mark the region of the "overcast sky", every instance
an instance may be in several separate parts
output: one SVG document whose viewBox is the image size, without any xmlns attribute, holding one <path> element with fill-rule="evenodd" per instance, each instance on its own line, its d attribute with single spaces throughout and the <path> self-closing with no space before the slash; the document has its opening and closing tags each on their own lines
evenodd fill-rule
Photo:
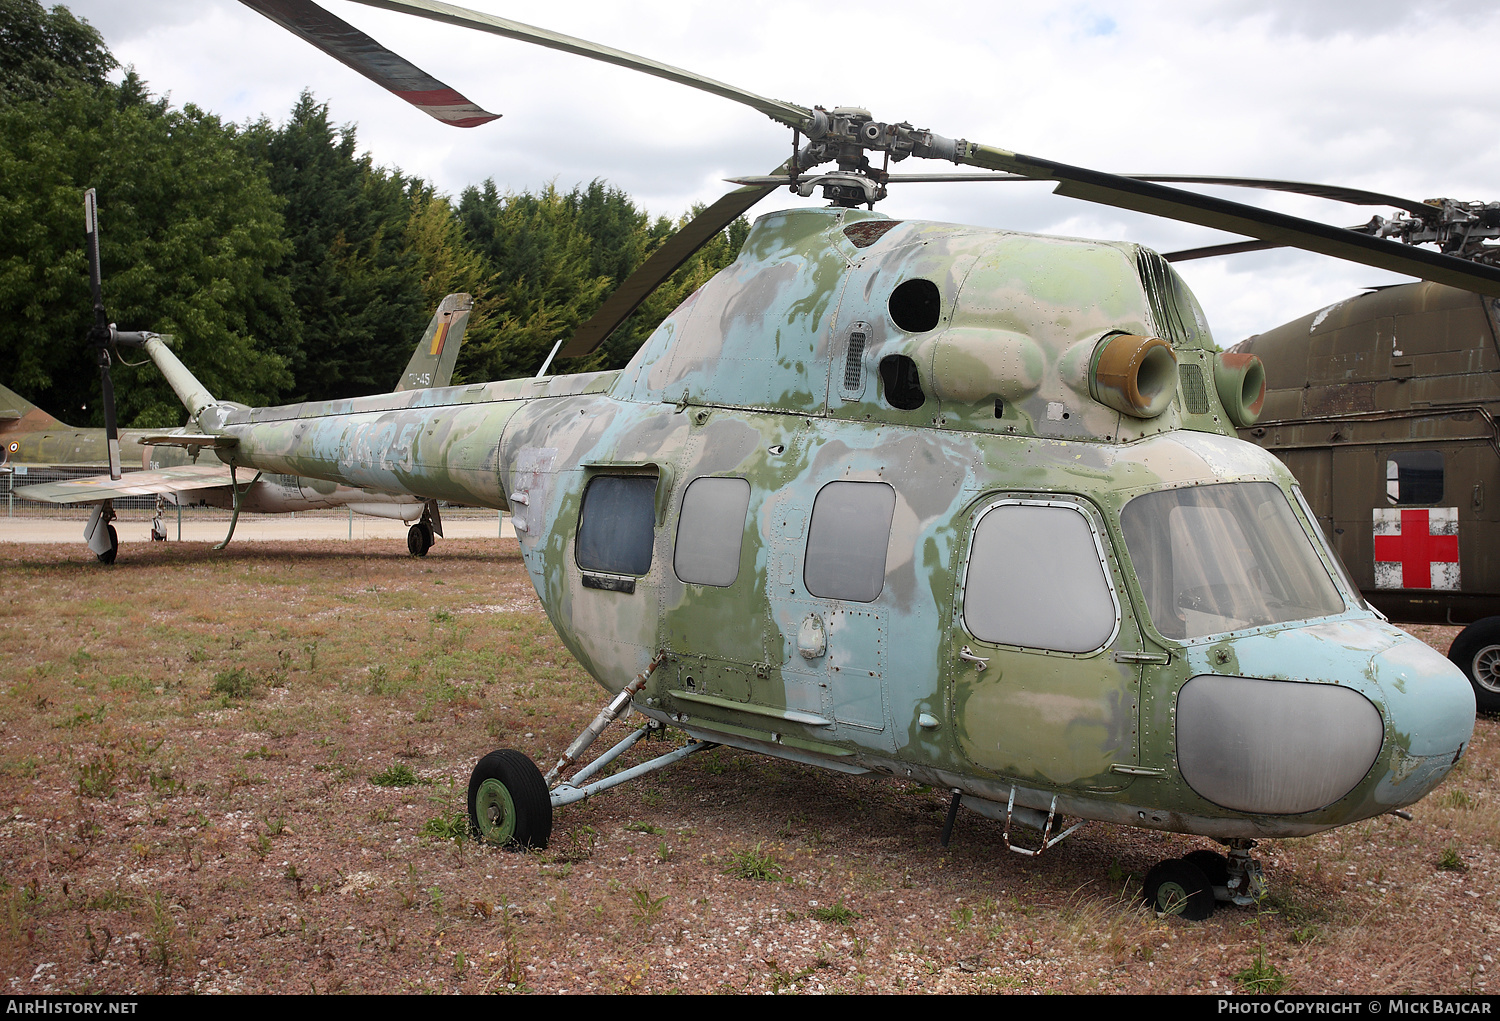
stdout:
<svg viewBox="0 0 1500 1021">
<path fill-rule="evenodd" d="M 1500 6 L 1484 0 L 1217 0 L 1072 3 L 860 0 L 856 3 L 551 0 L 546 4 L 471 0 L 468 6 L 630 51 L 804 106 L 864 105 L 878 120 L 906 121 L 944 134 L 1099 170 L 1251 176 L 1334 183 L 1413 198 L 1500 199 L 1500 81 L 1489 66 L 1487 41 L 1500 36 Z M 357 123 L 359 144 L 381 164 L 429 179 L 451 195 L 491 177 L 502 190 L 534 190 L 552 180 L 564 189 L 602 177 L 651 211 L 673 217 L 728 190 L 723 176 L 770 172 L 790 152 L 790 132 L 743 106 L 629 71 L 520 43 L 335 0 L 324 5 L 501 118 L 472 130 L 440 125 L 234 0 L 78 0 L 66 6 L 99 28 L 116 57 L 177 105 L 191 102 L 232 121 L 283 120 L 304 87 L 328 105 L 335 121 Z M 1054 196 L 1046 185 L 1029 184 L 906 185 L 878 207 L 888 215 L 1141 242 L 1164 252 L 1234 239 L 1225 234 Z M 1404 278 L 1314 255 L 1279 251 L 1177 264 L 1206 308 L 1216 339 L 1225 346 L 1373 285 Z M 1347 227 L 1392 210 L 1228 189 L 1216 193 Z M 792 204 L 822 204 L 779 191 L 756 207 L 752 216 Z M 952 171 L 953 166 L 909 159 L 900 171 Z"/>
</svg>

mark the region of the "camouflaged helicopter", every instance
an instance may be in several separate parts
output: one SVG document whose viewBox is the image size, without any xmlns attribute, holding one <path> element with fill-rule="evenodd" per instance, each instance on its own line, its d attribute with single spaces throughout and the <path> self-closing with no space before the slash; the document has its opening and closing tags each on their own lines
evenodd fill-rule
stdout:
<svg viewBox="0 0 1500 1021">
<path fill-rule="evenodd" d="M 524 562 L 549 617 L 572 654 L 614 697 L 545 774 L 520 750 L 493 751 L 474 767 L 467 802 L 475 832 L 500 845 L 545 846 L 554 810 L 719 744 L 839 771 L 909 777 L 952 792 L 945 843 L 960 805 L 999 821 L 1011 850 L 1039 854 L 1089 820 L 1203 835 L 1226 846 L 1159 863 L 1146 877 L 1144 896 L 1159 909 L 1205 918 L 1219 901 L 1250 904 L 1266 887 L 1252 850 L 1258 838 L 1312 834 L 1416 803 L 1460 760 L 1473 734 L 1474 696 L 1457 668 L 1373 612 L 1339 566 L 1293 476 L 1270 454 L 1234 435 L 1260 411 L 1266 374 L 1256 358 L 1218 355 L 1197 300 L 1161 256 L 1140 246 L 890 218 L 869 208 L 895 179 L 866 156 L 923 157 L 1055 182 L 1060 193 L 1199 223 L 1500 295 L 1500 272 L 1383 240 L 1143 181 L 1090 171 L 875 119 L 867 110 L 782 103 L 618 50 L 426 0 L 361 1 L 615 63 L 746 104 L 793 130 L 793 156 L 775 175 L 729 193 L 658 251 L 566 345 L 566 356 L 590 351 L 704 240 L 779 186 L 824 193 L 830 207 L 773 212 L 757 219 L 739 257 L 665 319 L 624 370 L 531 378 L 272 409 L 218 405 L 163 348 L 157 359 L 187 401 L 194 429 L 232 469 L 283 472 L 511 510 Z M 464 126 L 494 117 L 345 23 L 303 0 L 241 0 L 440 119 Z M 672 726 L 690 736 L 685 746 L 600 780 L 600 771 L 648 732 Z M 587 747 L 628 709 L 648 722 L 570 776 Z"/>
</svg>

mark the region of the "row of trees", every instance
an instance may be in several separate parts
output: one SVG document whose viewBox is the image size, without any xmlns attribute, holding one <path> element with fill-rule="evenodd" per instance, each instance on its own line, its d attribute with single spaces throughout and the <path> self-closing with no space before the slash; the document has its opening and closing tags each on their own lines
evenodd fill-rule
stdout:
<svg viewBox="0 0 1500 1021">
<path fill-rule="evenodd" d="M 83 240 L 82 191 L 92 185 L 99 194 L 105 305 L 122 328 L 174 333 L 180 355 L 217 397 L 255 404 L 331 399 L 378 392 L 392 387 L 437 302 L 450 291 L 469 291 L 477 300 L 455 381 L 495 379 L 535 371 L 556 339 L 571 333 L 678 225 L 643 213 L 625 194 L 598 181 L 570 192 L 501 193 L 492 182 L 466 189 L 455 203 L 426 182 L 374 164 L 358 151 L 355 127 L 334 125 L 327 106 L 304 94 L 284 123 L 229 124 L 189 103 L 179 109 L 152 95 L 132 71 L 117 86 L 107 79 L 117 64 L 97 32 L 59 6 L 47 12 L 34 0 L 0 0 L 0 379 L 39 405 L 78 425 L 101 425 L 86 334 L 92 317 Z M 622 366 L 666 313 L 736 255 L 747 229 L 742 220 L 709 244 L 596 353 L 562 369 L 574 371 Z M 181 422 L 181 406 L 153 370 L 115 372 L 121 424 L 159 428 Z"/>
</svg>

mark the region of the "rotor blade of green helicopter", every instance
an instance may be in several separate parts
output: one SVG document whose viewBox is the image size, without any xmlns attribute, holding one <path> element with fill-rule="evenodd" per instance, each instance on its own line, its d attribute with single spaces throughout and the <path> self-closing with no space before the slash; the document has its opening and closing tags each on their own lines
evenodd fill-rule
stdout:
<svg viewBox="0 0 1500 1021">
<path fill-rule="evenodd" d="M 652 292 L 705 244 L 758 202 L 776 189 L 776 184 L 745 186 L 730 192 L 705 209 L 686 225 L 672 235 L 611 294 L 591 318 L 581 325 L 560 353 L 560 357 L 575 357 L 588 354 L 597 349 L 649 296 Z"/>
<path fill-rule="evenodd" d="M 1426 203 L 1395 196 L 1342 186 L 1279 180 L 1237 177 L 1140 174 L 1124 174 L 1120 176 L 1137 180 L 1161 183 L 1183 183 L 1260 189 L 1307 195 L 1357 205 L 1379 205 L 1399 208 L 1418 216 L 1425 217 L 1437 215 L 1441 210 Z"/>
<path fill-rule="evenodd" d="M 1261 241 L 1246 241 L 1191 249 L 1162 254 L 1162 258 L 1169 263 L 1273 249 L 1285 246 L 1277 242 Z"/>
<path fill-rule="evenodd" d="M 746 105 L 785 125 L 807 131 L 817 117 L 813 110 L 791 103 L 770 99 L 688 71 L 627 52 L 507 19 L 432 0 L 354 0 L 367 6 L 413 15 L 531 43 L 639 71 Z"/>
<path fill-rule="evenodd" d="M 501 115 L 487 112 L 459 93 L 402 58 L 363 32 L 308 0 L 240 0 L 247 6 L 323 51 L 439 121 L 458 127 L 474 127 L 496 119 Z"/>
<path fill-rule="evenodd" d="M 1336 227 L 1162 185 L 1081 168 L 973 143 L 960 143 L 955 162 L 1056 182 L 1055 194 L 1188 222 L 1444 284 L 1493 297 L 1500 297 L 1500 269 Z"/>
<path fill-rule="evenodd" d="M 1124 178 L 1161 183 L 1193 183 L 1219 186 L 1251 188 L 1301 194 L 1357 205 L 1384 205 L 1402 209 L 1422 217 L 1437 215 L 1441 211 L 1429 204 L 1399 197 L 1341 186 L 1255 178 L 1144 174 L 1119 174 Z M 1035 181 L 1040 179 L 1012 173 L 992 172 L 983 174 L 890 174 L 884 179 L 889 183 L 950 183 Z M 791 179 L 784 176 L 780 178 L 748 176 L 726 179 L 733 183 L 745 184 L 766 183 L 788 183 Z"/>
</svg>

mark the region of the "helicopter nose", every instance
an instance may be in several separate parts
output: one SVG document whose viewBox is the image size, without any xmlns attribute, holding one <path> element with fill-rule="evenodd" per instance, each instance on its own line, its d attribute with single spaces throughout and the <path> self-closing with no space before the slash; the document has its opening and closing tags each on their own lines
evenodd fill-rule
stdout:
<svg viewBox="0 0 1500 1021">
<path fill-rule="evenodd" d="M 1413 639 L 1378 652 L 1370 659 L 1369 674 L 1382 691 L 1387 727 L 1387 771 L 1373 793 L 1375 801 L 1393 808 L 1414 803 L 1432 790 L 1456 763 L 1472 739 L 1476 707 L 1473 689 L 1459 668 L 1424 643 Z"/>
</svg>

